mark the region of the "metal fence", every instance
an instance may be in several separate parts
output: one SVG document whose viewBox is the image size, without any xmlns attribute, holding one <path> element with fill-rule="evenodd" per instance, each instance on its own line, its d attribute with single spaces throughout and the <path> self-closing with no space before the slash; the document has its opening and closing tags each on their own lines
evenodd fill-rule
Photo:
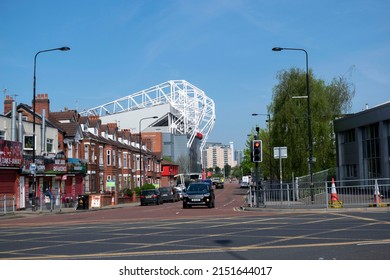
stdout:
<svg viewBox="0 0 390 280">
<path fill-rule="evenodd" d="M 14 195 L 7 194 L 3 194 L 1 195 L 0 196 L 0 214 L 2 213 L 4 214 L 15 211 L 15 199 Z"/>
<path fill-rule="evenodd" d="M 293 183 L 286 183 L 282 185 L 263 186 L 258 192 L 259 206 L 263 207 L 296 208 L 326 208 L 371 207 L 386 207 L 390 206 L 390 178 L 379 178 L 379 179 L 347 181 L 329 181 L 315 182 L 311 188 L 309 183 L 300 184 L 296 181 Z M 249 207 L 256 207 L 257 198 L 253 186 L 248 192 L 247 202 Z"/>
<path fill-rule="evenodd" d="M 70 197 L 63 197 L 59 196 L 50 198 L 51 197 L 42 194 L 35 198 L 35 204 L 32 203 L 32 198 L 26 199 L 25 206 L 24 210 L 30 211 L 49 212 L 61 212 L 65 208 L 76 208 L 78 205 L 78 200 Z M 11 194 L 0 194 L 0 214 L 12 213 L 16 211 L 16 205 L 15 196 Z"/>
</svg>

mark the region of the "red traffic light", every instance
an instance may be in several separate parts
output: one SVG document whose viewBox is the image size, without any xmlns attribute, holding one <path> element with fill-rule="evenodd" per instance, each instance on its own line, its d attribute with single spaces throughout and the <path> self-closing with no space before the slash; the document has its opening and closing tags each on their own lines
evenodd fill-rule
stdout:
<svg viewBox="0 0 390 280">
<path fill-rule="evenodd" d="M 262 141 L 260 140 L 253 140 L 252 145 L 252 161 L 255 162 L 262 162 Z"/>
</svg>

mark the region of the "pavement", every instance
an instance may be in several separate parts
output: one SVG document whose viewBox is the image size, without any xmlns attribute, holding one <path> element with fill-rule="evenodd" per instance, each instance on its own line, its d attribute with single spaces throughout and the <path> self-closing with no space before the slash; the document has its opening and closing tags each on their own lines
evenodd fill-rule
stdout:
<svg viewBox="0 0 390 280">
<path fill-rule="evenodd" d="M 267 207 L 262 206 L 258 208 L 252 207 L 247 207 L 241 206 L 240 209 L 242 211 L 255 212 L 264 212 L 287 213 L 334 213 L 357 212 L 390 212 L 390 206 L 382 207 L 356 207 L 334 208 L 289 208 Z M 102 207 L 98 208 L 80 209 L 76 209 L 76 207 L 64 208 L 57 208 L 51 211 L 48 209 L 33 211 L 30 209 L 23 210 L 19 210 L 14 212 L 0 213 L 0 218 L 6 218 L 27 216 L 36 215 L 51 215 L 71 213 L 81 213 L 87 211 L 99 211 L 106 210 L 139 206 L 139 202 L 133 202 L 131 203 L 120 204 L 114 205 L 109 205 Z"/>
<path fill-rule="evenodd" d="M 3 217 L 17 216 L 36 215 L 51 215 L 56 214 L 77 213 L 81 213 L 87 211 L 95 211 L 115 209 L 119 208 L 132 207 L 138 206 L 141 203 L 137 202 L 133 202 L 129 203 L 119 204 L 113 205 L 109 205 L 102 207 L 98 208 L 78 209 L 75 207 L 60 207 L 62 208 L 57 207 L 53 210 L 47 209 L 43 206 L 41 211 L 41 209 L 37 209 L 36 211 L 32 211 L 32 210 L 33 209 L 29 208 L 22 210 L 18 210 L 13 212 L 11 211 L 7 211 L 6 213 L 2 212 L 0 212 L 0 218 Z"/>
</svg>

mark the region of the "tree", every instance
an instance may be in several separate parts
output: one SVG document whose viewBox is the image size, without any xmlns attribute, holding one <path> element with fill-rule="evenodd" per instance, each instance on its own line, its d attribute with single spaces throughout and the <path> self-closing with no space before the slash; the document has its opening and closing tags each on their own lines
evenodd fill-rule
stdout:
<svg viewBox="0 0 390 280">
<path fill-rule="evenodd" d="M 303 96 L 306 91 L 306 72 L 296 68 L 293 68 L 288 71 L 281 71 L 276 75 L 279 82 L 273 89 L 273 99 L 268 109 L 273 117 L 272 121 L 271 134 L 272 143 L 273 147 L 284 146 L 288 147 L 288 158 L 283 160 L 283 174 L 290 177 L 292 173 L 297 176 L 308 175 L 308 143 L 307 110 L 307 99 L 294 99 L 293 96 Z M 354 95 L 354 87 L 346 81 L 344 77 L 335 78 L 328 84 L 324 81 L 320 79 L 316 79 L 310 70 L 309 75 L 310 91 L 311 125 L 313 145 L 313 155 L 316 159 L 313 172 L 333 167 L 336 165 L 335 151 L 335 145 L 333 131 L 333 120 L 350 110 L 351 106 L 351 101 Z M 275 164 L 275 170 L 274 174 L 278 174 L 278 165 Z"/>
<path fill-rule="evenodd" d="M 231 175 L 233 178 L 237 178 L 240 179 L 242 176 L 242 171 L 241 166 L 238 166 L 238 165 L 234 167 L 233 166 Z"/>
<path fill-rule="evenodd" d="M 229 177 L 231 173 L 232 167 L 230 165 L 226 164 L 224 166 L 224 177 Z"/>
<path fill-rule="evenodd" d="M 182 155 L 178 157 L 176 163 L 178 166 L 178 172 L 184 174 L 188 174 L 189 172 L 189 168 L 190 160 L 188 156 L 187 156 Z"/>
</svg>

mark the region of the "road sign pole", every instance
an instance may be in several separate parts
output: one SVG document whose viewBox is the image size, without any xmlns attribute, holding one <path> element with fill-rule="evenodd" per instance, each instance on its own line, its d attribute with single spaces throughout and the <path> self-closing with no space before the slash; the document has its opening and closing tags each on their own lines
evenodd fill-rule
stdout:
<svg viewBox="0 0 390 280">
<path fill-rule="evenodd" d="M 281 147 L 279 147 L 279 156 L 280 172 L 280 200 L 282 204 L 283 198 L 283 190 L 282 183 L 283 185 L 282 178 L 283 178 L 282 175 L 283 174 L 282 171 L 282 160 L 281 151 Z"/>
</svg>

